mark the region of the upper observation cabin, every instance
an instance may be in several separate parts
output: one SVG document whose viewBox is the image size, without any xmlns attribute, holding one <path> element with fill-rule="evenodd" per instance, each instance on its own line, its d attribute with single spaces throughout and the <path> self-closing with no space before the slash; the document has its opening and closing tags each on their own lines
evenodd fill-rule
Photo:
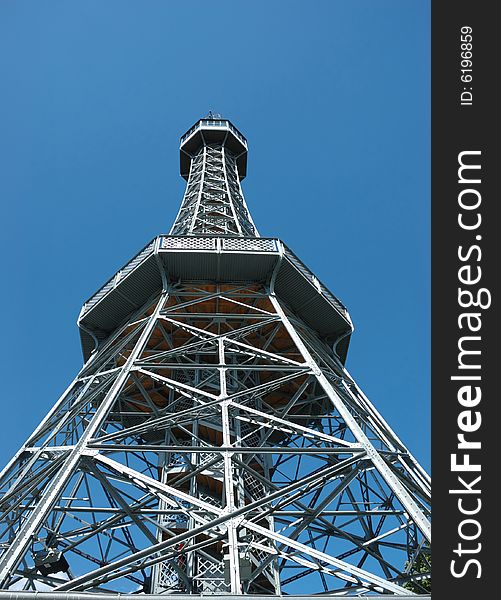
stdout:
<svg viewBox="0 0 501 600">
<path fill-rule="evenodd" d="M 246 139 L 240 131 L 227 119 L 222 118 L 221 115 L 209 112 L 209 114 L 195 123 L 180 139 L 180 173 L 183 178 L 188 181 L 189 177 L 192 158 L 194 157 L 201 147 L 214 144 L 221 145 L 226 149 L 230 150 L 235 159 L 238 172 L 238 176 L 240 181 L 245 178 L 247 170 L 247 154 L 248 148 Z"/>
</svg>

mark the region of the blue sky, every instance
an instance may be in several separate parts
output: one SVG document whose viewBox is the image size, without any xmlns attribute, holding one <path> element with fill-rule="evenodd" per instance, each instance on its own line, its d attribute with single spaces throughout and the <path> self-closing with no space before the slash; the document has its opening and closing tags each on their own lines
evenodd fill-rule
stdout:
<svg viewBox="0 0 501 600">
<path fill-rule="evenodd" d="M 348 357 L 348 369 L 396 432 L 427 469 L 430 463 L 430 228 L 430 9 L 428 0 L 326 0 L 280 2 L 120 0 L 55 1 L 3 0 L 0 4 L 0 179 L 2 275 L 0 307 L 3 318 L 0 357 L 3 417 L 0 464 L 6 463 L 79 370 L 82 362 L 76 320 L 82 303 L 155 235 L 169 231 L 185 187 L 179 175 L 178 140 L 181 134 L 210 110 L 224 114 L 246 135 L 250 146 L 248 176 L 242 187 L 260 235 L 281 237 L 348 308 L 356 327 Z"/>
</svg>

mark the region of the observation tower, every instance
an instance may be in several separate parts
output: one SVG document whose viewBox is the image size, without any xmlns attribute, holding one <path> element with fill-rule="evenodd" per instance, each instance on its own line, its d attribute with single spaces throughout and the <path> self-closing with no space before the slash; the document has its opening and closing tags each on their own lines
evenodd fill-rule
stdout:
<svg viewBox="0 0 501 600">
<path fill-rule="evenodd" d="M 325 595 L 340 596 L 409 595 L 426 592 L 430 551 L 430 479 L 344 368 L 353 324 L 345 307 L 280 239 L 260 237 L 240 188 L 247 171 L 247 140 L 229 120 L 210 113 L 181 136 L 179 171 L 188 184 L 171 232 L 157 236 L 84 303 L 78 320 L 84 359 L 83 368 L 0 475 L 0 589 L 24 599 L 37 590 L 53 598 L 114 598 L 117 594 L 178 595 Z"/>
</svg>

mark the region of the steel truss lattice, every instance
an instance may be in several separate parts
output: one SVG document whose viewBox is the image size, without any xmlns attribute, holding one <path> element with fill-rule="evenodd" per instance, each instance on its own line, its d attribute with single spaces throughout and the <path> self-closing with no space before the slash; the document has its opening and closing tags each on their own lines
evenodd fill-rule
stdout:
<svg viewBox="0 0 501 600">
<path fill-rule="evenodd" d="M 4 589 L 163 594 L 265 594 L 312 593 L 339 595 L 412 594 L 429 575 L 414 572 L 413 565 L 429 556 L 430 479 L 349 375 L 330 345 L 275 291 L 276 268 L 262 281 L 217 281 L 216 277 L 193 280 L 172 276 L 162 268 L 163 285 L 100 343 L 78 375 L 0 476 L 0 580 Z M 208 208 L 191 210 L 192 167 L 183 206 L 175 226 L 206 234 Z M 210 225 L 236 235 L 253 227 L 242 198 L 239 209 L 223 203 L 224 220 Z M 196 161 L 220 160 L 223 150 L 205 144 L 194 155 Z"/>
<path fill-rule="evenodd" d="M 246 205 L 240 185 L 240 178 L 237 161 L 239 157 L 246 156 L 247 147 L 244 138 L 236 138 L 228 121 L 206 120 L 205 127 L 197 130 L 203 141 L 198 150 L 190 156 L 190 167 L 186 191 L 178 214 L 170 233 L 174 235 L 215 234 L 249 236 L 257 236 L 258 234 Z M 239 143 L 240 147 L 237 156 L 231 149 L 231 141 Z M 217 142 L 211 141 L 217 131 L 222 133 Z M 189 139 L 184 146 L 188 145 Z"/>
</svg>

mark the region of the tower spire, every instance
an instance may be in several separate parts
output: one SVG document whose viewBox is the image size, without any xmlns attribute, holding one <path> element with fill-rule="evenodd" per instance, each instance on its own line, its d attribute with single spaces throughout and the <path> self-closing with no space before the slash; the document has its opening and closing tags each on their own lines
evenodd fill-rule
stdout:
<svg viewBox="0 0 501 600">
<path fill-rule="evenodd" d="M 180 209 L 170 232 L 171 235 L 223 235 L 247 237 L 259 237 L 243 195 L 240 182 L 246 175 L 247 159 L 247 140 L 230 121 L 211 111 L 206 117 L 201 119 L 182 136 L 180 142 L 180 166 L 181 176 L 188 181 Z"/>
</svg>

